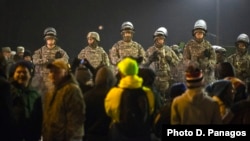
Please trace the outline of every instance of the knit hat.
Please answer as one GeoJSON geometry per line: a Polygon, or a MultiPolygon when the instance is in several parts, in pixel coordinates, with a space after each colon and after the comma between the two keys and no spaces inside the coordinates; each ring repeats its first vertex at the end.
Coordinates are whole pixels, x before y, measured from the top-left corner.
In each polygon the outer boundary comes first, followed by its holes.
{"type": "Polygon", "coordinates": [[[34,74],[34,64],[28,61],[22,60],[18,61],[12,66],[12,67],[10,71],[10,77],[12,77],[13,76],[15,71],[18,66],[22,66],[27,68],[29,71],[32,77],[34,74]]]}
{"type": "Polygon", "coordinates": [[[117,66],[120,72],[124,75],[137,75],[139,70],[138,63],[137,64],[136,60],[132,59],[128,57],[124,59],[119,62],[117,66]]]}
{"type": "Polygon", "coordinates": [[[191,65],[189,66],[188,66],[185,72],[186,82],[186,86],[189,88],[196,88],[202,86],[203,86],[203,74],[201,69],[194,67],[196,66],[191,65]]]}
{"type": "Polygon", "coordinates": [[[57,59],[47,65],[47,68],[50,69],[53,67],[59,68],[60,69],[64,69],[68,71],[70,70],[70,65],[68,63],[61,59],[57,59]]]}

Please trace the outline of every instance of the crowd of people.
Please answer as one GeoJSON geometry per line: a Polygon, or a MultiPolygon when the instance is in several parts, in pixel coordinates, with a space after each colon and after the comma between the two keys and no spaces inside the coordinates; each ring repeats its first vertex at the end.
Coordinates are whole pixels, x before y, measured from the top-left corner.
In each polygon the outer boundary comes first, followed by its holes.
{"type": "Polygon", "coordinates": [[[120,32],[122,39],[114,43],[108,53],[100,45],[101,38],[98,32],[92,31],[88,33],[86,37],[88,45],[81,50],[74,58],[72,62],[69,61],[69,56],[65,50],[57,44],[57,30],[53,27],[49,27],[44,30],[44,38],[45,44],[32,53],[23,46],[18,46],[15,53],[10,47],[2,47],[0,57],[0,90],[1,138],[6,138],[11,141],[136,141],[140,140],[147,141],[161,141],[161,128],[163,124],[174,125],[221,124],[250,124],[249,100],[250,80],[250,57],[248,53],[249,39],[248,34],[242,33],[236,38],[234,55],[226,56],[226,49],[217,45],[213,45],[206,39],[207,25],[205,20],[199,19],[194,24],[192,31],[193,38],[188,41],[183,49],[177,45],[167,46],[168,32],[166,27],[158,27],[153,34],[153,44],[146,49],[139,43],[133,40],[135,29],[131,21],[122,22],[120,32]]]}

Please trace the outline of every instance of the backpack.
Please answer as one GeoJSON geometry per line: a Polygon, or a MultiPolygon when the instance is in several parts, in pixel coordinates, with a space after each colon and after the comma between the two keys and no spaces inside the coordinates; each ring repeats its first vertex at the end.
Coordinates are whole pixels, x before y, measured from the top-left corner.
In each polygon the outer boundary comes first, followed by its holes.
{"type": "Polygon", "coordinates": [[[124,89],[124,90],[121,97],[120,104],[120,122],[117,123],[117,129],[124,135],[128,137],[143,136],[150,133],[150,121],[149,106],[148,99],[146,95],[146,93],[142,88],[139,88],[135,89],[124,89]]]}

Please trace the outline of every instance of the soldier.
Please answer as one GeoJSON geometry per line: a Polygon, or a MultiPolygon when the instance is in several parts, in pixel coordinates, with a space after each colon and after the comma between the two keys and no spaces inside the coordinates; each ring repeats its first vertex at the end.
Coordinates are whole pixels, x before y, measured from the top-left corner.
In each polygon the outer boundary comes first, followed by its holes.
{"type": "Polygon", "coordinates": [[[22,46],[18,46],[16,49],[16,54],[14,56],[14,61],[16,62],[20,60],[23,60],[23,56],[25,51],[25,48],[22,46]]]}
{"type": "Polygon", "coordinates": [[[214,69],[216,61],[215,52],[210,43],[210,42],[205,39],[205,38],[207,31],[207,25],[205,21],[201,19],[200,19],[195,22],[194,27],[192,31],[192,34],[194,38],[188,41],[185,46],[184,48],[183,55],[183,62],[185,66],[192,64],[199,68],[203,71],[204,77],[205,85],[210,83],[214,81],[215,80],[213,76],[214,76],[214,69]]]}
{"type": "Polygon", "coordinates": [[[61,47],[56,44],[57,38],[57,33],[54,27],[49,27],[44,30],[44,35],[45,45],[40,48],[34,52],[33,57],[32,55],[34,66],[35,64],[35,73],[34,77],[32,81],[32,86],[36,88],[37,88],[42,95],[47,91],[49,85],[50,86],[52,85],[49,83],[48,76],[49,71],[46,67],[47,65],[56,59],[61,59],[67,62],[69,61],[69,57],[67,53],[61,47]]]}
{"type": "Polygon", "coordinates": [[[169,84],[171,79],[171,75],[170,70],[171,66],[175,66],[178,64],[179,60],[178,56],[175,53],[170,47],[165,44],[166,43],[166,39],[168,35],[167,29],[164,27],[160,27],[155,31],[153,36],[154,42],[153,46],[149,47],[146,51],[146,54],[147,60],[144,66],[148,66],[154,70],[156,75],[156,77],[154,83],[156,86],[156,88],[160,93],[163,101],[166,98],[168,98],[167,93],[168,87],[169,89],[169,84]]]}
{"type": "Polygon", "coordinates": [[[9,75],[11,74],[10,70],[11,72],[11,66],[15,63],[13,59],[13,57],[11,53],[12,52],[10,47],[2,47],[2,50],[1,50],[4,57],[6,61],[6,73],[5,73],[8,79],[9,79],[9,75]]]}
{"type": "Polygon", "coordinates": [[[172,74],[171,80],[171,84],[169,85],[171,85],[175,83],[182,82],[186,81],[184,79],[184,74],[183,59],[183,54],[182,50],[179,45],[175,44],[170,47],[174,52],[175,52],[179,59],[179,61],[177,65],[178,66],[171,66],[171,76],[172,74]]]}
{"type": "Polygon", "coordinates": [[[92,66],[96,69],[100,66],[103,65],[109,66],[110,65],[109,58],[107,54],[103,48],[104,47],[99,46],[100,38],[99,34],[96,32],[90,32],[87,34],[87,38],[88,46],[87,46],[83,49],[82,49],[78,55],[78,59],[87,59],[92,66]]]}
{"type": "Polygon", "coordinates": [[[217,45],[213,45],[212,47],[214,48],[216,55],[216,64],[224,62],[226,62],[226,58],[227,60],[226,56],[226,52],[227,50],[226,49],[222,47],[217,45]]]}
{"type": "Polygon", "coordinates": [[[175,44],[170,47],[176,54],[181,61],[183,59],[183,55],[182,51],[179,46],[180,45],[175,44]]]}
{"type": "Polygon", "coordinates": [[[248,54],[249,36],[246,34],[243,33],[238,36],[235,44],[236,48],[236,52],[228,57],[228,62],[229,62],[234,66],[236,74],[236,77],[240,79],[245,82],[247,82],[247,80],[250,76],[250,56],[248,54]]]}
{"type": "Polygon", "coordinates": [[[109,52],[110,62],[111,60],[112,65],[116,66],[118,62],[122,60],[123,58],[128,57],[138,58],[141,57],[143,58],[143,61],[145,61],[145,51],[141,44],[140,44],[137,42],[132,40],[133,38],[134,33],[135,33],[133,24],[131,22],[127,21],[121,25],[121,34],[123,39],[115,43],[112,47],[109,52]]]}

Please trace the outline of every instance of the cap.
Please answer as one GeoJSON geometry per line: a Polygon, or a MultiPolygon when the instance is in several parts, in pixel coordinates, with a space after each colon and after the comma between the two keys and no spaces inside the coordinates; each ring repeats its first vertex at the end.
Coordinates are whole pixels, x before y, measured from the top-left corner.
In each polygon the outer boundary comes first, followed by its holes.
{"type": "Polygon", "coordinates": [[[23,55],[23,57],[29,56],[33,56],[32,55],[31,51],[27,50],[26,49],[23,55]]]}
{"type": "Polygon", "coordinates": [[[69,71],[70,69],[70,65],[68,63],[61,59],[57,59],[47,65],[48,70],[49,69],[53,67],[59,68],[60,69],[64,69],[69,71]]]}
{"type": "Polygon", "coordinates": [[[2,52],[7,52],[11,53],[11,48],[9,47],[2,47],[2,52]]]}

